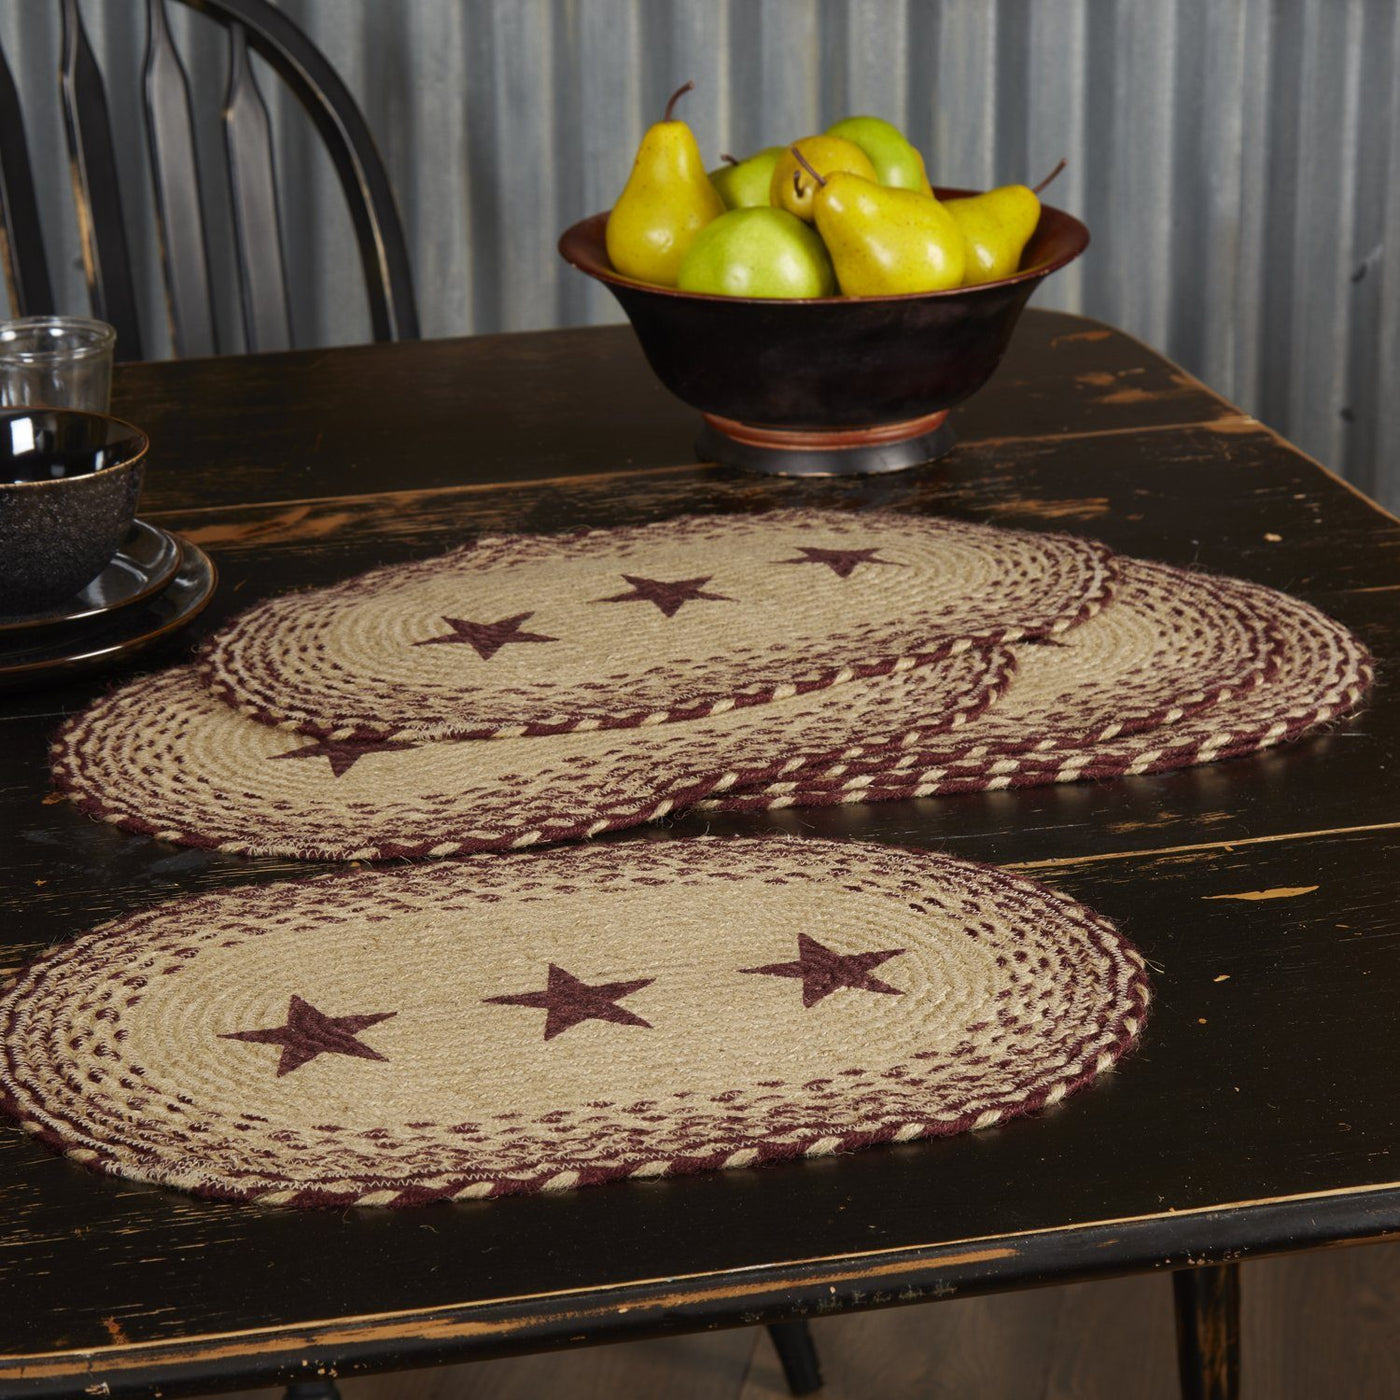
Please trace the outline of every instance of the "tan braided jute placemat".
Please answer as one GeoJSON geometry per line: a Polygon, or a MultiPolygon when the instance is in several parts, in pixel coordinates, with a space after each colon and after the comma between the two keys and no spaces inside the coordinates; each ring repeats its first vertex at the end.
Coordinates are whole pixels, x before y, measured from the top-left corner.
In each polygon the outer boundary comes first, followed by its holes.
{"type": "Polygon", "coordinates": [[[1271,594],[1234,586],[1234,581],[1119,555],[1113,596],[1103,609],[1071,632],[1017,646],[1017,672],[1002,701],[958,734],[915,747],[992,760],[1021,752],[1038,753],[1093,744],[1171,723],[1244,695],[1278,670],[1280,645],[1271,594]]]}
{"type": "Polygon", "coordinates": [[[991,766],[1013,756],[1082,748],[1178,721],[1244,695],[1278,670],[1280,650],[1274,594],[1225,579],[1119,555],[1113,597],[1094,617],[1060,637],[1017,645],[1017,671],[1002,700],[957,733],[910,744],[904,756],[879,752],[847,758],[818,772],[804,772],[801,782],[840,783],[857,774],[928,765],[942,758],[991,766]]]}
{"type": "MultiPolygon", "coordinates": [[[[918,745],[896,754],[832,766],[830,770],[793,780],[775,779],[700,804],[740,810],[880,800],[1027,786],[1166,771],[1240,756],[1297,739],[1359,707],[1374,680],[1374,667],[1367,647],[1344,627],[1299,599],[1242,580],[1216,580],[1242,604],[1271,615],[1276,647],[1275,663],[1260,684],[1204,709],[1150,729],[1050,751],[1011,751],[981,743],[981,721],[960,731],[969,741],[918,745]]],[[[1022,674],[1032,667],[1021,647],[1021,668],[1000,707],[1011,709],[1022,674]]],[[[1134,572],[1125,560],[1125,577],[1134,572]]]]}
{"type": "Polygon", "coordinates": [[[295,1206],[402,1206],[740,1166],[983,1128],[1058,1101],[1110,1067],[1140,1033],[1150,996],[1142,959],[1112,926],[1080,905],[1017,875],[943,856],[862,844],[770,840],[643,842],[491,857],[232,890],[166,904],[81,937],[30,964],[0,994],[0,1102],[29,1131],[94,1169],[208,1195],[295,1206]]]}
{"type": "Polygon", "coordinates": [[[1059,633],[1093,613],[1111,586],[1110,551],[1095,542],[887,512],[784,510],[753,516],[684,517],[646,526],[565,535],[497,537],[441,557],[381,569],[328,589],[283,597],[258,605],[209,641],[203,660],[208,682],[221,699],[262,721],[328,737],[501,737],[647,725],[760,703],[918,664],[953,638],[993,641],[1059,633]]]}
{"type": "Polygon", "coordinates": [[[214,698],[191,666],[144,678],[107,696],[63,727],[51,751],[54,779],[85,811],[123,827],[177,842],[243,853],[322,859],[372,859],[453,854],[591,835],[644,821],[738,783],[751,783],[884,744],[900,745],[973,720],[1007,684],[1013,664],[1009,647],[958,641],[943,659],[898,673],[682,723],[627,730],[598,730],[500,740],[328,740],[292,733],[256,722],[214,698]]]}

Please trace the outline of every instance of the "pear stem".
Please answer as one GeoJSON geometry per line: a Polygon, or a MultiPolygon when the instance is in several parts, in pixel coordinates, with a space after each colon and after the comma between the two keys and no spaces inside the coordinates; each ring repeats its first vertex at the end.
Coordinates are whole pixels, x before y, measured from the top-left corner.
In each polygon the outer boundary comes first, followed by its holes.
{"type": "Polygon", "coordinates": [[[1067,165],[1067,159],[1062,157],[1053,170],[1032,189],[1033,193],[1038,195],[1055,180],[1067,165]]]}
{"type": "Polygon", "coordinates": [[[790,151],[798,162],[812,177],[820,187],[824,187],[827,181],[810,163],[797,146],[791,146],[790,151]]]}
{"type": "Polygon", "coordinates": [[[731,154],[727,153],[722,153],[720,159],[727,164],[731,166],[738,166],[741,162],[731,154]]]}
{"type": "Polygon", "coordinates": [[[674,108],[681,97],[695,88],[694,80],[689,80],[671,95],[666,106],[663,117],[663,121],[672,121],[674,108]]]}

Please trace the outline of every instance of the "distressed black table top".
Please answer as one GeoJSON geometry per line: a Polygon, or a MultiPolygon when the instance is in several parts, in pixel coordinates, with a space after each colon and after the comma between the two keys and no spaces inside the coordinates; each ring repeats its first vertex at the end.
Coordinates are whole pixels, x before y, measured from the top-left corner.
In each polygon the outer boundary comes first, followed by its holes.
{"type": "MultiPolygon", "coordinates": [[[[650,836],[771,830],[925,845],[1029,870],[1115,919],[1153,961],[1158,1001],[1140,1050],[1098,1085],[1041,1116],[973,1135],[762,1169],[405,1212],[295,1213],[208,1202],[100,1178],[0,1128],[0,1396],[168,1393],[530,1349],[653,1331],[762,1320],[1400,1232],[1400,907],[1400,707],[1390,681],[1400,642],[1400,523],[1142,345],[1093,321],[1032,311],[994,383],[955,416],[960,446],[934,468],[861,483],[746,478],[692,462],[693,415],[655,385],[624,327],[125,367],[114,409],[149,429],[154,444],[143,513],[200,541],[219,561],[223,583],[200,634],[260,597],[445,548],[483,531],[560,528],[774,504],[872,504],[1097,535],[1125,552],[1221,570],[1299,593],[1356,629],[1378,654],[1381,681],[1368,713],[1296,748],[1202,769],[1100,784],[729,819],[685,818],[650,836]]],[[[107,918],[183,892],[302,874],[306,867],[185,850],[116,832],[49,798],[44,742],[58,720],[97,692],[94,684],[10,697],[0,705],[0,969],[107,918]]]]}

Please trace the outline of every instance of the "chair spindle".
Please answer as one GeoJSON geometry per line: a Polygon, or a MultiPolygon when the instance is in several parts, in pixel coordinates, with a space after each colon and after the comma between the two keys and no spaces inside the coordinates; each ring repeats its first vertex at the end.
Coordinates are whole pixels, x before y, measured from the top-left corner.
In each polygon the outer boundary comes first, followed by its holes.
{"type": "Polygon", "coordinates": [[[18,93],[8,66],[0,53],[0,251],[13,314],[19,316],[51,314],[55,307],[39,220],[36,196],[18,93]]]}
{"type": "Polygon", "coordinates": [[[269,117],[251,66],[245,30],[241,24],[231,22],[229,72],[223,120],[247,351],[272,351],[292,348],[291,319],[283,256],[269,117]]]}
{"type": "Polygon", "coordinates": [[[114,326],[117,333],[116,358],[126,360],[142,358],[142,345],[119,181],[104,85],[84,28],[76,0],[61,0],[62,34],[60,75],[62,99],[82,252],[94,314],[114,326]]]}
{"type": "Polygon", "coordinates": [[[169,31],[164,0],[147,0],[148,29],[144,76],[145,111],[155,198],[156,217],[172,345],[176,356],[200,356],[218,353],[206,236],[200,194],[197,159],[188,78],[169,31]]]}

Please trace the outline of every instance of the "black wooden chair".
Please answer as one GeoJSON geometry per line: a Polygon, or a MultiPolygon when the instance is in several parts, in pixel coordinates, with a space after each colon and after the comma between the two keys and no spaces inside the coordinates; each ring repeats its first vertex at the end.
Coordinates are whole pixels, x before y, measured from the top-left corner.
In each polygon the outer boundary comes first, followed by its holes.
{"type": "MultiPolygon", "coordinates": [[[[386,171],[361,112],[331,64],[291,20],[266,0],[177,0],[225,27],[228,38],[228,81],[222,118],[245,346],[249,351],[291,348],[292,332],[268,113],[248,59],[250,50],[265,60],[299,100],[321,137],[344,190],[363,267],[373,334],[376,340],[417,339],[419,332],[407,247],[386,171]]],[[[187,76],[168,29],[164,0],[146,0],[148,36],[144,70],[144,101],[157,226],[171,340],[176,355],[208,355],[219,351],[187,76]]],[[[83,257],[93,314],[116,327],[118,358],[141,359],[145,340],[142,334],[104,84],[83,25],[78,0],[60,0],[62,19],[61,93],[83,257]]],[[[17,91],[4,58],[0,56],[0,243],[12,306],[17,315],[51,314],[55,308],[17,91]]]]}

